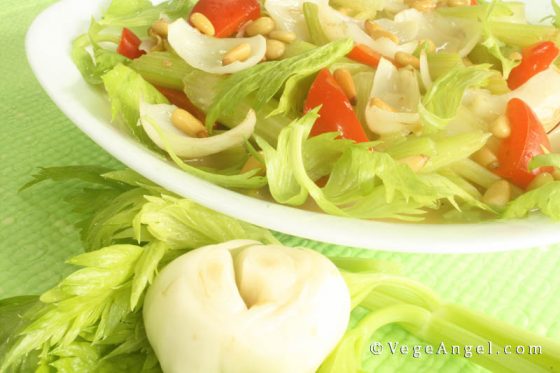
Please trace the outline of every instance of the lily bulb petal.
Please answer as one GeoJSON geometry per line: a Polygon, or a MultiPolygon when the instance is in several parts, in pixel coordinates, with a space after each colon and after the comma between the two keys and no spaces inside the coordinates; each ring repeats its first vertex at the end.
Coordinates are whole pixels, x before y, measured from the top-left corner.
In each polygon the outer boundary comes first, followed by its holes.
{"type": "Polygon", "coordinates": [[[312,250],[275,246],[265,246],[253,241],[233,241],[224,244],[204,247],[185,254],[167,266],[154,281],[147,294],[144,307],[144,319],[147,335],[165,373],[185,373],[190,372],[221,373],[311,373],[316,371],[344,335],[348,325],[351,307],[349,291],[339,271],[327,258],[312,250]]]}
{"type": "Polygon", "coordinates": [[[214,74],[229,74],[241,71],[256,65],[264,58],[266,51],[266,39],[260,35],[248,38],[216,38],[207,36],[202,34],[183,19],[179,19],[169,25],[168,40],[175,52],[191,66],[206,72],[214,74]],[[223,60],[226,53],[241,44],[248,44],[251,48],[251,55],[246,59],[242,61],[237,61],[227,65],[223,65],[223,60]]]}
{"type": "Polygon", "coordinates": [[[189,136],[175,127],[171,120],[172,114],[177,108],[176,106],[163,104],[153,105],[142,103],[140,105],[140,122],[149,138],[161,149],[165,151],[168,145],[176,155],[184,159],[189,159],[200,158],[219,153],[236,146],[244,144],[253,134],[256,123],[256,113],[251,109],[244,120],[234,128],[223,133],[214,136],[203,138],[197,138],[189,136]]]}

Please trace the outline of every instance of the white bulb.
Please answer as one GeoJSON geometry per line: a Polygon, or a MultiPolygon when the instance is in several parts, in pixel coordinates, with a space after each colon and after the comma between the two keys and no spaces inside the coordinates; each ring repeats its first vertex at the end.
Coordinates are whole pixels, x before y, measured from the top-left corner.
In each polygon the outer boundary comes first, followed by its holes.
{"type": "Polygon", "coordinates": [[[250,373],[254,372],[281,373],[310,373],[316,371],[345,333],[350,315],[350,297],[348,289],[339,271],[327,258],[312,250],[291,248],[282,246],[265,246],[253,241],[234,241],[223,244],[205,247],[188,253],[168,265],[155,280],[147,294],[144,306],[144,318],[147,334],[165,373],[250,373]]]}

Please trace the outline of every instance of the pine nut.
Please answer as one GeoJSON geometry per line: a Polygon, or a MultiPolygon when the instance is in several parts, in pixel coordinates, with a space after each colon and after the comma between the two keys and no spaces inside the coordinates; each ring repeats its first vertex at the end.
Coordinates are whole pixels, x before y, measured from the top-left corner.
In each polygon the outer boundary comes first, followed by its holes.
{"type": "Polygon", "coordinates": [[[391,40],[392,41],[397,44],[400,44],[400,41],[398,37],[394,34],[390,32],[385,30],[380,29],[378,30],[372,30],[371,33],[367,33],[375,40],[382,38],[386,38],[391,40]]]}
{"type": "Polygon", "coordinates": [[[379,30],[383,30],[383,29],[380,25],[375,22],[370,20],[366,20],[364,24],[364,28],[367,34],[371,36],[372,33],[379,30]]]}
{"type": "Polygon", "coordinates": [[[245,31],[245,35],[250,37],[258,35],[267,35],[275,29],[275,23],[273,19],[269,17],[261,17],[256,20],[250,23],[246,26],[245,31]]]}
{"type": "Polygon", "coordinates": [[[509,137],[511,134],[511,127],[508,118],[504,115],[502,115],[491,124],[489,128],[491,133],[497,138],[501,139],[505,139],[509,137]]]}
{"type": "Polygon", "coordinates": [[[223,66],[231,64],[238,61],[245,61],[250,57],[251,53],[251,46],[247,43],[243,43],[228,51],[224,56],[222,62],[223,66]]]}
{"type": "Polygon", "coordinates": [[[420,69],[420,62],[418,58],[408,53],[404,52],[397,52],[395,55],[395,61],[398,66],[403,67],[410,66],[416,69],[420,69]]]}
{"type": "Polygon", "coordinates": [[[259,170],[258,174],[256,175],[264,175],[266,171],[266,166],[262,163],[256,158],[252,155],[250,155],[245,164],[242,168],[240,173],[243,174],[247,173],[254,170],[259,170]]]}
{"type": "Polygon", "coordinates": [[[165,38],[168,36],[168,23],[164,20],[161,19],[156,21],[152,24],[150,31],[159,36],[165,38]]]}
{"type": "Polygon", "coordinates": [[[196,12],[191,15],[190,20],[191,24],[199,31],[203,34],[209,36],[215,36],[215,28],[211,22],[204,14],[196,12]]]}
{"type": "Polygon", "coordinates": [[[496,154],[491,151],[488,147],[485,147],[473,154],[472,159],[481,165],[486,168],[492,169],[496,169],[499,165],[498,160],[496,154]]]}
{"type": "Polygon", "coordinates": [[[157,51],[165,51],[165,45],[163,40],[161,36],[157,34],[150,29],[149,33],[152,38],[152,41],[154,41],[154,45],[150,48],[150,52],[157,51]]]}
{"type": "Polygon", "coordinates": [[[337,69],[334,73],[334,78],[338,84],[342,89],[352,105],[357,105],[357,92],[355,84],[352,76],[348,70],[344,69],[337,69]]]}
{"type": "Polygon", "coordinates": [[[172,113],[171,120],[172,124],[178,129],[187,135],[191,137],[195,137],[199,138],[208,137],[208,132],[200,120],[199,120],[187,111],[179,108],[172,113]]]}
{"type": "Polygon", "coordinates": [[[395,109],[390,105],[381,99],[377,97],[375,97],[370,100],[369,105],[371,107],[376,107],[382,110],[391,112],[395,112],[395,109]]]}
{"type": "Polygon", "coordinates": [[[545,172],[546,173],[542,173],[535,177],[535,179],[531,182],[527,188],[528,191],[531,191],[537,189],[546,185],[554,181],[555,180],[553,175],[549,173],[545,172]]]}
{"type": "Polygon", "coordinates": [[[284,55],[286,48],[285,44],[281,42],[281,41],[268,39],[267,41],[266,58],[268,60],[275,60],[280,58],[284,55]]]}
{"type": "Polygon", "coordinates": [[[379,25],[371,20],[367,20],[364,24],[365,32],[371,37],[376,40],[380,38],[387,38],[391,40],[396,44],[400,44],[399,38],[394,34],[384,29],[379,25]]]}
{"type": "Polygon", "coordinates": [[[426,165],[428,162],[430,158],[424,155],[415,155],[417,156],[412,156],[404,158],[399,160],[399,163],[407,165],[416,173],[420,172],[426,165]]]}
{"type": "Polygon", "coordinates": [[[483,196],[482,201],[488,205],[493,207],[502,208],[506,206],[511,200],[512,196],[512,188],[510,183],[504,180],[500,180],[491,185],[483,196]]]}
{"type": "Polygon", "coordinates": [[[435,1],[431,0],[406,0],[405,2],[408,6],[417,10],[421,12],[428,12],[436,8],[437,4],[435,1]]]}
{"type": "Polygon", "coordinates": [[[296,40],[296,36],[295,33],[287,31],[278,30],[274,30],[267,36],[271,39],[277,40],[288,44],[291,43],[296,40]]]}

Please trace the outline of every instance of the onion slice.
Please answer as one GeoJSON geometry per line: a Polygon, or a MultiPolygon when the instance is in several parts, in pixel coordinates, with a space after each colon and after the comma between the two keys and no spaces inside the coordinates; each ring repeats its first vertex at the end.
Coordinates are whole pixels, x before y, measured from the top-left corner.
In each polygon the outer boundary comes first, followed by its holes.
{"type": "Polygon", "coordinates": [[[200,158],[219,153],[228,149],[242,144],[252,136],[256,122],[256,115],[254,111],[250,110],[245,119],[236,127],[226,132],[215,136],[204,138],[195,138],[187,135],[178,129],[172,124],[171,119],[172,114],[177,108],[176,106],[163,104],[153,105],[141,103],[140,108],[140,122],[148,136],[157,146],[163,150],[167,150],[167,146],[178,156],[184,159],[191,159],[200,158]]]}
{"type": "Polygon", "coordinates": [[[190,25],[183,19],[179,19],[169,26],[168,41],[176,53],[191,66],[206,72],[214,74],[229,74],[241,71],[256,65],[264,58],[266,51],[266,39],[260,35],[248,38],[215,38],[204,35],[190,25]],[[237,46],[245,43],[250,45],[251,49],[251,53],[250,57],[243,61],[237,61],[224,66],[222,61],[226,53],[237,46]]]}

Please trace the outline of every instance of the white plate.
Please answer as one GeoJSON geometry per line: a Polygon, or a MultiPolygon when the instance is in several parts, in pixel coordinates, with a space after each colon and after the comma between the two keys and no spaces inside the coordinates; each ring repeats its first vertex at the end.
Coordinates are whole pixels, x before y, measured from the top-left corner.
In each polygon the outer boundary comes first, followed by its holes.
{"type": "MultiPolygon", "coordinates": [[[[111,125],[109,105],[102,92],[87,85],[71,61],[70,48],[72,39],[87,30],[92,14],[98,15],[105,1],[63,0],[44,11],[34,22],[27,35],[27,51],[29,61],[39,81],[55,103],[78,127],[104,149],[125,164],[148,178],[170,190],[210,208],[239,219],[280,232],[324,242],[362,248],[408,252],[453,253],[469,253],[521,249],[560,242],[560,225],[539,217],[519,221],[470,225],[416,225],[376,222],[336,217],[296,209],[251,198],[213,185],[183,172],[150,152],[111,125]]],[[[539,19],[549,1],[532,1],[529,8],[533,19],[539,19]]]]}

